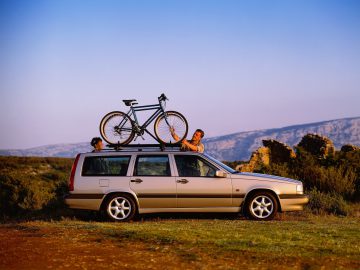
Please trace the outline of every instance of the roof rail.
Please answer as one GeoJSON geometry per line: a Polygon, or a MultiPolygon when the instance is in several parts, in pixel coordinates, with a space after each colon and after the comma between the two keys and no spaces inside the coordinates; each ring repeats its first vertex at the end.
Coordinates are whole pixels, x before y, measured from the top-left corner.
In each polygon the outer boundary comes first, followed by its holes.
{"type": "Polygon", "coordinates": [[[181,146],[182,145],[178,143],[174,144],[167,143],[165,144],[129,144],[125,145],[113,144],[108,144],[106,145],[107,147],[117,151],[126,150],[128,150],[136,148],[139,150],[137,151],[142,151],[142,149],[151,148],[159,149],[162,151],[164,151],[169,148],[172,150],[179,150],[181,146]]]}

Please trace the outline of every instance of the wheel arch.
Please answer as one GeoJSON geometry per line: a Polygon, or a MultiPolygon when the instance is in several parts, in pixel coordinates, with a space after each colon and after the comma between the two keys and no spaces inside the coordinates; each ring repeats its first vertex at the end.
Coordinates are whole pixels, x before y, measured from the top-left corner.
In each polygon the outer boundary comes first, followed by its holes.
{"type": "Polygon", "coordinates": [[[131,196],[133,198],[136,205],[136,210],[138,214],[139,210],[139,202],[137,197],[135,193],[130,191],[111,191],[104,196],[100,206],[100,211],[104,210],[105,205],[109,197],[115,194],[119,194],[120,195],[122,194],[131,196]]]}
{"type": "Polygon", "coordinates": [[[245,208],[246,203],[248,203],[248,200],[251,196],[252,195],[258,192],[268,192],[272,194],[276,199],[278,206],[278,211],[281,212],[282,212],[282,210],[280,200],[278,194],[273,190],[269,188],[255,188],[247,192],[244,198],[241,209],[242,214],[244,214],[245,208]]]}

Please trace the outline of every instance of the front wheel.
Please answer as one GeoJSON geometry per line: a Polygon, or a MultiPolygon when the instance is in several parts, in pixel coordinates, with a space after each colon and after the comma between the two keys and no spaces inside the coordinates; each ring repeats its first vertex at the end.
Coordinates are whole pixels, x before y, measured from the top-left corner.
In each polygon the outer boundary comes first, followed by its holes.
{"type": "Polygon", "coordinates": [[[135,134],[133,130],[133,126],[130,117],[126,114],[122,112],[118,111],[113,111],[104,116],[100,123],[100,133],[102,137],[107,143],[112,144],[125,145],[131,142],[135,134]]]}
{"type": "Polygon", "coordinates": [[[260,191],[251,195],[248,199],[245,205],[245,211],[248,218],[255,220],[270,220],[274,218],[278,210],[278,203],[275,197],[272,193],[264,191],[260,191]]]}
{"type": "Polygon", "coordinates": [[[161,115],[157,118],[154,125],[154,131],[156,136],[160,142],[165,143],[176,143],[186,138],[188,131],[188,124],[186,119],[183,115],[178,112],[174,111],[168,111],[161,115]],[[173,128],[175,132],[180,139],[176,141],[171,135],[170,128],[173,128]]]}

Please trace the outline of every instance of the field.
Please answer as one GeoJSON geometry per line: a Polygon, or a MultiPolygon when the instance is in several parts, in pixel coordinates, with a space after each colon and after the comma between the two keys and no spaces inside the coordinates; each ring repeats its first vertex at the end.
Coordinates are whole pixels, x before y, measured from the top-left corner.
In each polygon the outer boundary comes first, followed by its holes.
{"type": "MultiPolygon", "coordinates": [[[[346,196],[340,194],[312,192],[313,196],[309,207],[303,212],[280,214],[273,222],[255,222],[236,215],[174,214],[144,215],[138,220],[128,223],[111,223],[103,221],[91,213],[71,211],[63,205],[63,196],[67,191],[67,183],[72,163],[72,159],[21,157],[0,157],[0,269],[167,269],[360,269],[360,206],[358,196],[359,186],[354,185],[353,201],[345,201],[346,196]]],[[[358,176],[360,171],[359,156],[347,158],[358,176]]],[[[325,166],[317,167],[310,164],[303,171],[316,168],[325,173],[325,166]]],[[[342,178],[337,177],[339,186],[345,186],[342,178]]]]}
{"type": "Polygon", "coordinates": [[[103,222],[96,219],[89,220],[65,218],[57,221],[46,221],[42,220],[14,223],[7,223],[0,225],[0,269],[148,269],[360,269],[360,217],[317,216],[309,214],[281,214],[276,220],[269,222],[253,222],[240,217],[228,215],[148,215],[137,221],[129,223],[115,223],[103,222]]]}

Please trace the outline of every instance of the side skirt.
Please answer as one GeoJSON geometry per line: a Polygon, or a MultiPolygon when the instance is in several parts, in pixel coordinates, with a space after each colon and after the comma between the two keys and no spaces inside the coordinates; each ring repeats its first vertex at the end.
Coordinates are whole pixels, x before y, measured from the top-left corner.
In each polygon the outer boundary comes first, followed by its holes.
{"type": "Polygon", "coordinates": [[[211,207],[207,208],[143,208],[139,209],[139,214],[152,213],[174,213],[178,212],[184,213],[189,212],[197,212],[208,213],[206,212],[213,213],[222,213],[220,212],[227,213],[235,213],[240,212],[241,208],[241,207],[211,207]]]}

